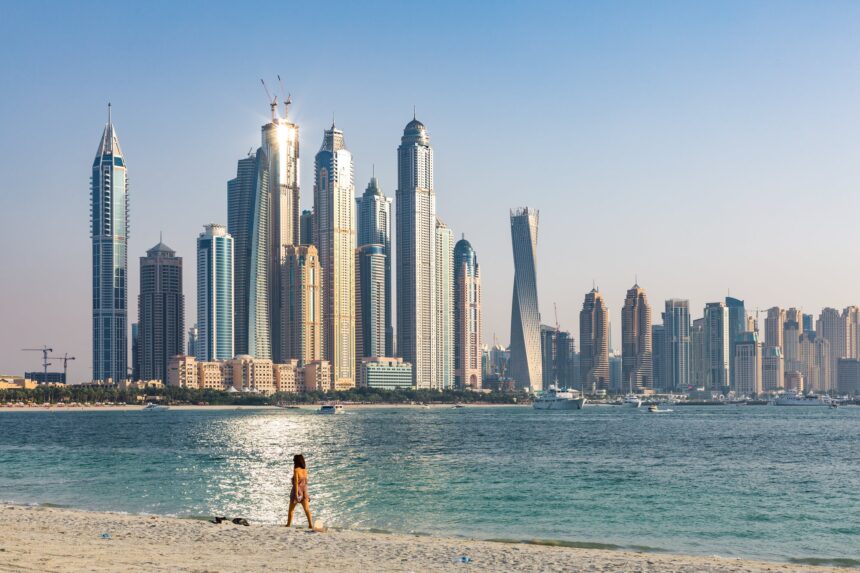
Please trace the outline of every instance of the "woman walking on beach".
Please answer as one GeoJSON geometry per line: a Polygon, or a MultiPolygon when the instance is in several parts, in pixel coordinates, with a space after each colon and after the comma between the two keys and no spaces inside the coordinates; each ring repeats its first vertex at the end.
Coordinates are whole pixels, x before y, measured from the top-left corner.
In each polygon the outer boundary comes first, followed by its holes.
{"type": "Polygon", "coordinates": [[[294,470],[292,478],[292,486],[290,496],[288,515],[288,521],[285,527],[290,527],[292,523],[294,511],[297,504],[301,504],[307,517],[309,528],[314,529],[311,511],[309,505],[309,499],[307,491],[307,472],[305,459],[300,453],[294,456],[294,470]]]}

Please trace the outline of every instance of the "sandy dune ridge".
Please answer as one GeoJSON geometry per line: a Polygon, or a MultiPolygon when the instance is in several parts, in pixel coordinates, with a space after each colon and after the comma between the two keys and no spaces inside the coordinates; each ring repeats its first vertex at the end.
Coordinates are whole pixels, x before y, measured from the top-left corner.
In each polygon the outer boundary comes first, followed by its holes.
{"type": "Polygon", "coordinates": [[[269,525],[238,526],[231,524],[216,525],[200,520],[81,511],[55,508],[0,505],[0,572],[138,572],[161,571],[197,573],[226,572],[359,571],[363,573],[378,572],[486,571],[591,572],[736,572],[837,571],[826,567],[811,567],[745,560],[501,543],[462,539],[346,531],[312,532],[269,525]]]}

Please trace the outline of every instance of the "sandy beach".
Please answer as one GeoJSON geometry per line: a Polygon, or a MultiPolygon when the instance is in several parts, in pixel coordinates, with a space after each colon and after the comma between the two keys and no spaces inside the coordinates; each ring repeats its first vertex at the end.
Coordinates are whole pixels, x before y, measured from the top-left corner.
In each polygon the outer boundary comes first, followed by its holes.
{"type": "Polygon", "coordinates": [[[840,569],[722,558],[570,548],[432,537],[345,531],[311,532],[304,529],[252,524],[248,527],[186,519],[89,512],[52,508],[4,505],[0,509],[0,571],[83,572],[115,572],[170,571],[174,572],[299,571],[422,572],[428,571],[653,572],[736,572],[835,571],[840,569]]]}

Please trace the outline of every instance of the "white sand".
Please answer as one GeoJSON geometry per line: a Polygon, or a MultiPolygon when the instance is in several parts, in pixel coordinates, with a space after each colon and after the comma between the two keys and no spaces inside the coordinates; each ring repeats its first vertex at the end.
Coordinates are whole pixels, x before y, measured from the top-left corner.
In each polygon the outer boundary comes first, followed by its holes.
{"type": "Polygon", "coordinates": [[[546,571],[643,572],[832,571],[836,569],[730,559],[567,548],[454,539],[339,531],[315,533],[302,529],[252,525],[248,527],[225,524],[217,525],[202,521],[7,505],[0,507],[0,572],[117,572],[126,573],[147,571],[194,572],[323,571],[395,572],[468,571],[546,571]],[[458,561],[464,554],[472,559],[467,565],[458,561]],[[110,539],[101,539],[101,533],[110,533],[110,539]]]}

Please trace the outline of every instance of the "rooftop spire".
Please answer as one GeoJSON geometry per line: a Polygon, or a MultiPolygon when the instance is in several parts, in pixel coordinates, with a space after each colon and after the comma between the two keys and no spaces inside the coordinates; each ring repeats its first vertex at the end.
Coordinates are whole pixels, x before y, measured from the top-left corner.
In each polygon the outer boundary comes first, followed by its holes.
{"type": "Polygon", "coordinates": [[[111,106],[112,107],[110,102],[108,102],[108,123],[109,125],[112,124],[111,110],[111,106]]]}

